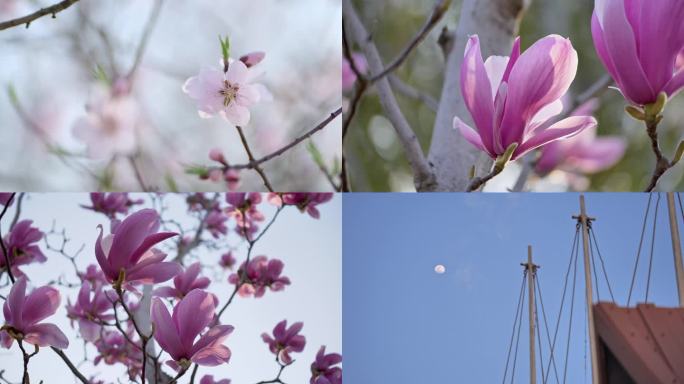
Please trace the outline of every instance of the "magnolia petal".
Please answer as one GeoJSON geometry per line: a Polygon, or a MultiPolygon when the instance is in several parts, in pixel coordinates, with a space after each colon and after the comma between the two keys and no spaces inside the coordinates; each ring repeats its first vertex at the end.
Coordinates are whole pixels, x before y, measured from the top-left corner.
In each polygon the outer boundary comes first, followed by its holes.
{"type": "Polygon", "coordinates": [[[151,307],[151,319],[154,325],[155,332],[154,332],[153,336],[162,349],[168,353],[175,359],[179,359],[183,357],[184,347],[181,343],[178,335],[178,331],[166,307],[159,298],[152,298],[151,307]]]}
{"type": "Polygon", "coordinates": [[[514,160],[530,151],[553,141],[574,136],[583,130],[594,126],[598,123],[594,117],[586,116],[571,116],[552,125],[547,129],[537,133],[521,144],[516,150],[512,159],[514,160]]]}
{"type": "Polygon", "coordinates": [[[5,305],[8,309],[8,313],[11,315],[11,319],[5,318],[6,323],[10,324],[18,328],[22,328],[23,324],[23,314],[27,281],[25,277],[20,277],[14,284],[11,289],[5,305]]]}
{"type": "Polygon", "coordinates": [[[494,110],[492,88],[482,57],[480,49],[479,39],[476,34],[470,37],[466,46],[464,58],[461,68],[460,77],[460,86],[464,102],[471,115],[483,144],[490,148],[492,147],[493,133],[493,114],[494,110]]]}
{"type": "Polygon", "coordinates": [[[473,128],[466,124],[461,120],[457,117],[454,117],[453,124],[454,129],[458,129],[463,137],[472,145],[478,149],[482,151],[487,153],[490,157],[494,158],[496,157],[492,152],[494,151],[489,151],[484,145],[481,138],[477,132],[473,128]]]}
{"type": "Polygon", "coordinates": [[[25,330],[24,340],[28,343],[43,347],[48,346],[52,346],[59,349],[64,349],[68,347],[69,343],[67,338],[64,334],[55,324],[47,323],[42,323],[29,326],[25,330]]]}
{"type": "Polygon", "coordinates": [[[230,359],[231,355],[230,349],[223,345],[211,345],[196,352],[190,359],[193,362],[199,365],[208,366],[216,366],[224,363],[228,363],[230,359]]]}
{"type": "Polygon", "coordinates": [[[48,286],[44,286],[36,289],[27,296],[24,303],[23,322],[28,325],[30,324],[34,324],[54,314],[58,309],[60,302],[60,292],[56,289],[48,286]]]}
{"type": "Polygon", "coordinates": [[[178,330],[181,343],[186,349],[190,346],[192,346],[195,339],[201,332],[206,327],[212,322],[215,311],[215,306],[213,298],[209,293],[201,290],[193,290],[184,297],[175,307],[173,313],[172,318],[178,330]]]}
{"type": "Polygon", "coordinates": [[[228,325],[216,325],[208,330],[205,334],[201,336],[199,340],[193,345],[192,350],[193,354],[209,346],[214,345],[221,344],[233,331],[235,327],[228,325]]]}
{"type": "Polygon", "coordinates": [[[112,268],[116,271],[122,268],[128,268],[131,264],[131,258],[136,250],[149,234],[156,232],[159,225],[159,217],[157,212],[152,209],[143,209],[130,215],[117,226],[111,248],[108,255],[108,258],[112,268]]]}
{"type": "Polygon", "coordinates": [[[669,82],[665,85],[664,90],[670,98],[674,96],[681,91],[684,86],[684,68],[682,68],[671,78],[669,82]]]}
{"type": "Polygon", "coordinates": [[[179,264],[175,262],[161,262],[159,263],[150,265],[135,271],[127,275],[125,279],[129,282],[136,281],[146,284],[152,284],[161,283],[169,280],[182,271],[182,270],[179,264]]]}
{"type": "Polygon", "coordinates": [[[567,159],[567,163],[575,169],[588,174],[599,172],[609,168],[616,164],[624,155],[626,148],[626,140],[620,137],[602,137],[594,140],[589,144],[572,154],[567,159]]]}

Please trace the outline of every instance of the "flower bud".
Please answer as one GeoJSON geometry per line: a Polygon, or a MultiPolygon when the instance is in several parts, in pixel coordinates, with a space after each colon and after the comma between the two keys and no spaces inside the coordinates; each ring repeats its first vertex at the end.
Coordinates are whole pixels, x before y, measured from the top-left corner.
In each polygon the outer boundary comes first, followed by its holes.
{"type": "Polygon", "coordinates": [[[260,51],[255,51],[257,52],[252,52],[241,57],[240,56],[240,61],[241,61],[249,68],[258,64],[264,59],[265,55],[265,53],[260,51]]]}
{"type": "Polygon", "coordinates": [[[227,163],[223,154],[221,150],[217,148],[214,148],[210,150],[209,155],[209,159],[213,161],[220,162],[220,163],[225,165],[227,163]]]}

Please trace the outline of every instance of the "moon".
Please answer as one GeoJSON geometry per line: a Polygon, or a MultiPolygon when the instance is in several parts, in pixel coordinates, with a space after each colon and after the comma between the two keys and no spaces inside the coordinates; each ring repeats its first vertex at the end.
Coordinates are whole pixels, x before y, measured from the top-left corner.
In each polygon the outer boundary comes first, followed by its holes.
{"type": "Polygon", "coordinates": [[[439,264],[434,267],[434,271],[438,274],[444,274],[446,270],[446,267],[444,265],[440,264],[439,264]]]}

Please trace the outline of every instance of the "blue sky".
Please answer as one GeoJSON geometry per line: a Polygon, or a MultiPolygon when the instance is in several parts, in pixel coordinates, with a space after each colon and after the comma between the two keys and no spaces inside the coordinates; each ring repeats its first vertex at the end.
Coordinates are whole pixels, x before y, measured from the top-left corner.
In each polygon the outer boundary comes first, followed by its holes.
{"type": "MultiPolygon", "coordinates": [[[[544,302],[551,328],[555,321],[576,224],[570,217],[579,212],[579,194],[365,194],[345,194],[343,204],[343,338],[345,357],[345,380],[354,383],[501,383],[522,274],[520,263],[527,258],[527,245],[532,244],[536,263],[542,266],[539,275],[544,302]],[[445,264],[447,273],[438,276],[433,269],[436,264],[445,264]]],[[[616,299],[620,303],[625,304],[648,195],[599,193],[586,195],[588,214],[597,218],[594,227],[616,299]]],[[[677,306],[677,297],[665,195],[662,196],[658,218],[651,289],[648,300],[663,306],[677,306]]],[[[586,332],[583,270],[580,257],[567,383],[590,382],[590,359],[585,362],[586,332]]],[[[529,381],[527,331],[523,328],[515,382],[529,381]]],[[[648,247],[643,250],[635,291],[638,301],[644,301],[648,247]]],[[[607,289],[601,282],[601,299],[608,299],[607,289]]],[[[562,323],[560,335],[567,333],[567,325],[562,323]]],[[[544,344],[544,357],[548,360],[548,347],[544,344]]],[[[527,327],[527,308],[523,327],[527,327]]],[[[559,344],[566,345],[563,335],[559,344]]]]}

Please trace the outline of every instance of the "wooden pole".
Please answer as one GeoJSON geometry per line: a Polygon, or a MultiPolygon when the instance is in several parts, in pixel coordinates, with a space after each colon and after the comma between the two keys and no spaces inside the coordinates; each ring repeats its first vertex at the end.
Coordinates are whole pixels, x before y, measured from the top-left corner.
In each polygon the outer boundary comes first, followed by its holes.
{"type": "Polygon", "coordinates": [[[590,222],[595,219],[587,217],[585,205],[584,195],[580,195],[580,216],[574,217],[581,223],[582,227],[583,246],[585,274],[585,285],[588,320],[588,325],[590,344],[590,348],[592,367],[592,384],[599,384],[598,359],[598,353],[593,310],[593,292],[591,276],[591,265],[589,243],[589,230],[590,222]]]}
{"type": "Polygon", "coordinates": [[[536,276],[536,267],[533,263],[532,258],[532,249],[531,245],[528,245],[528,258],[526,266],[525,265],[528,275],[528,288],[529,298],[528,302],[529,312],[529,332],[530,354],[530,384],[536,384],[536,367],[535,344],[535,318],[534,314],[535,308],[535,295],[534,284],[536,276]]]}
{"type": "Polygon", "coordinates": [[[674,258],[679,300],[680,307],[684,307],[684,267],[682,257],[681,243],[678,225],[678,220],[675,207],[674,194],[673,192],[668,192],[667,195],[669,218],[671,233],[672,245],[674,258]]]}

